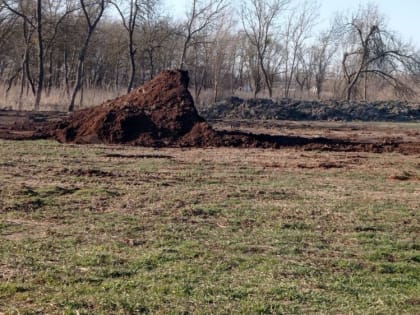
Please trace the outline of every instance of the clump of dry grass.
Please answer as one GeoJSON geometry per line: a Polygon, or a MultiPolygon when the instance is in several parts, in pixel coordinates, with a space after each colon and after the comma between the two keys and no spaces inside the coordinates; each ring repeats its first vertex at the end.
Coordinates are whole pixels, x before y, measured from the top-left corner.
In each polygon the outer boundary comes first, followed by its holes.
{"type": "MultiPolygon", "coordinates": [[[[33,110],[33,106],[35,98],[31,92],[25,92],[21,100],[19,100],[19,87],[15,86],[11,88],[7,93],[5,85],[0,85],[0,108],[18,110],[33,110]]],[[[112,99],[120,95],[124,94],[124,90],[90,88],[88,89],[84,88],[83,95],[82,106],[80,106],[80,96],[79,98],[77,108],[79,109],[98,105],[109,99],[112,99]]],[[[49,93],[45,92],[43,93],[40,106],[40,111],[67,111],[70,100],[70,96],[64,90],[58,89],[52,89],[49,93]]]]}

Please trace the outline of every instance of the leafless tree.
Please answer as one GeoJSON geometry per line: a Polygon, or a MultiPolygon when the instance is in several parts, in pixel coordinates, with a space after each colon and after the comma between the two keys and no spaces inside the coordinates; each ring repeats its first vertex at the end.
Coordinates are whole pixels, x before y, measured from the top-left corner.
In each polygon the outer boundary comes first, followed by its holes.
{"type": "Polygon", "coordinates": [[[183,38],[182,51],[179,66],[180,69],[186,69],[186,59],[188,50],[197,36],[204,31],[208,31],[208,28],[212,27],[217,20],[221,17],[223,12],[227,6],[227,0],[192,0],[192,5],[187,14],[186,20],[183,24],[182,36],[183,38]]]}
{"type": "Polygon", "coordinates": [[[201,102],[200,98],[202,90],[206,87],[210,73],[211,54],[211,43],[209,38],[207,38],[207,35],[199,36],[200,40],[195,40],[193,45],[190,48],[190,56],[188,59],[189,71],[191,79],[192,86],[194,93],[194,97],[197,104],[201,102]]]}
{"type": "MultiPolygon", "coordinates": [[[[209,53],[210,57],[210,69],[213,93],[213,102],[217,102],[220,93],[222,89],[222,82],[228,77],[227,72],[231,71],[232,67],[231,63],[234,63],[234,58],[231,54],[236,55],[234,39],[231,34],[230,30],[234,28],[235,21],[228,18],[233,13],[226,11],[224,17],[220,20],[211,40],[209,53]]],[[[226,85],[231,84],[231,82],[225,82],[226,85]]]]}
{"type": "Polygon", "coordinates": [[[2,4],[9,10],[23,19],[24,27],[24,32],[28,35],[30,31],[27,29],[26,25],[28,25],[34,30],[36,30],[37,37],[38,70],[38,79],[35,96],[35,102],[34,106],[35,110],[39,110],[39,106],[43,89],[44,79],[44,43],[42,27],[43,29],[43,24],[42,17],[43,19],[42,6],[42,0],[37,0],[33,9],[26,12],[23,10],[23,6],[21,1],[10,1],[2,0],[2,4]]]}
{"type": "MultiPolygon", "coordinates": [[[[270,96],[272,98],[273,90],[273,83],[267,70],[265,60],[267,56],[267,52],[269,45],[273,42],[274,38],[273,32],[279,17],[283,10],[289,2],[289,0],[250,0],[243,3],[241,10],[241,17],[244,30],[249,42],[254,46],[259,69],[255,71],[256,77],[257,79],[259,75],[260,70],[263,77],[270,96]]],[[[258,93],[257,88],[257,83],[255,86],[254,97],[258,93]]]]}
{"type": "Polygon", "coordinates": [[[291,11],[291,13],[288,17],[282,38],[284,45],[284,56],[285,60],[284,65],[284,96],[289,97],[291,86],[298,66],[299,54],[304,48],[305,43],[311,35],[312,29],[316,23],[318,15],[318,6],[317,2],[309,2],[305,0],[305,1],[291,11]]]}
{"type": "MultiPolygon", "coordinates": [[[[249,43],[249,39],[246,37],[246,61],[247,71],[252,82],[253,97],[256,98],[258,94],[263,88],[263,77],[261,68],[260,64],[260,60],[257,49],[254,45],[249,43]]],[[[268,83],[271,84],[271,82],[268,83]]]]}
{"type": "Polygon", "coordinates": [[[11,86],[18,76],[22,68],[18,66],[19,62],[14,62],[17,61],[16,55],[14,59],[11,55],[14,55],[12,46],[18,47],[16,40],[18,36],[16,31],[19,27],[19,17],[7,10],[3,3],[0,1],[0,82],[7,84],[6,93],[10,90],[11,86]],[[10,38],[15,38],[15,42],[11,41],[10,38]]]}
{"type": "Polygon", "coordinates": [[[0,43],[4,43],[3,42],[8,36],[12,31],[16,21],[17,16],[11,17],[6,6],[7,2],[6,3],[2,1],[1,3],[0,1],[0,43]]]}
{"type": "Polygon", "coordinates": [[[145,15],[149,15],[153,11],[155,7],[156,1],[152,0],[123,0],[110,1],[118,12],[121,18],[123,26],[126,31],[128,35],[128,46],[130,63],[131,71],[129,82],[127,90],[129,92],[132,90],[136,74],[136,68],[135,55],[137,51],[134,40],[134,34],[137,27],[138,27],[139,19],[142,19],[145,15]],[[128,8],[123,8],[127,3],[128,1],[128,8]]]}
{"type": "Polygon", "coordinates": [[[153,78],[157,72],[167,68],[172,68],[176,66],[178,58],[175,58],[178,37],[176,27],[172,25],[170,20],[167,16],[162,16],[158,6],[147,11],[143,18],[139,28],[138,37],[138,43],[143,61],[144,80],[148,80],[153,78]]]}
{"type": "Polygon", "coordinates": [[[252,81],[247,76],[248,71],[247,70],[247,38],[243,32],[240,32],[234,37],[237,43],[236,48],[236,56],[235,60],[236,66],[236,71],[232,73],[236,77],[237,85],[241,91],[247,81],[252,81]]]}
{"type": "Polygon", "coordinates": [[[299,50],[297,60],[297,64],[294,76],[296,82],[299,87],[301,98],[304,94],[305,90],[309,91],[311,89],[312,85],[313,78],[315,74],[315,46],[309,48],[303,47],[299,50]]]}
{"type": "Polygon", "coordinates": [[[98,24],[102,17],[105,10],[106,4],[106,0],[80,0],[80,3],[87,26],[86,35],[85,39],[81,47],[80,54],[79,52],[76,82],[73,91],[72,96],[68,110],[70,111],[74,111],[76,97],[82,87],[83,83],[84,71],[83,67],[88,47],[93,34],[98,24]]]}
{"type": "Polygon", "coordinates": [[[339,34],[336,30],[335,25],[332,25],[330,29],[326,31],[321,32],[318,37],[315,43],[311,48],[313,67],[313,71],[315,82],[315,89],[318,99],[320,99],[324,88],[324,84],[326,80],[328,69],[332,62],[338,48],[338,36],[339,34]]]}
{"type": "Polygon", "coordinates": [[[38,41],[38,82],[36,94],[35,105],[35,110],[39,110],[40,103],[41,99],[41,95],[43,90],[44,80],[44,47],[43,30],[42,32],[43,26],[42,19],[43,15],[42,10],[42,0],[37,0],[36,21],[36,25],[38,41]]]}
{"type": "Polygon", "coordinates": [[[354,89],[361,79],[364,79],[365,87],[364,97],[367,98],[367,81],[370,76],[378,77],[384,80],[394,88],[397,93],[404,95],[414,94],[413,90],[404,80],[406,74],[418,75],[420,72],[420,60],[418,56],[410,45],[402,41],[388,29],[384,19],[376,5],[369,4],[365,7],[362,7],[354,14],[349,18],[342,21],[342,27],[346,40],[346,49],[343,55],[342,62],[342,67],[346,85],[345,90],[346,99],[351,100],[354,89]]]}

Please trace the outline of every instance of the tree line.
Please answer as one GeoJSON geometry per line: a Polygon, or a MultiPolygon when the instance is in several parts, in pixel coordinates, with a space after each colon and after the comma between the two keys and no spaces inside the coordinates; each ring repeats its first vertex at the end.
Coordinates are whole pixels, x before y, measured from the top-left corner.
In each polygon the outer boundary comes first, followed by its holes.
{"type": "Polygon", "coordinates": [[[0,0],[0,82],[6,98],[12,89],[18,91],[17,104],[21,107],[25,95],[33,96],[33,109],[38,110],[44,97],[57,90],[62,91],[70,111],[83,104],[83,91],[91,88],[129,92],[136,86],[152,78],[163,69],[180,68],[189,71],[191,80],[190,87],[197,102],[204,91],[211,91],[211,101],[216,101],[224,95],[231,95],[240,91],[256,97],[261,95],[287,97],[303,95],[319,98],[325,97],[369,99],[377,95],[371,91],[389,87],[400,97],[414,97],[420,75],[420,55],[417,48],[389,29],[386,19],[376,4],[370,3],[349,14],[338,13],[327,28],[319,29],[319,3],[307,0],[245,0],[237,8],[227,0],[192,0],[183,17],[174,18],[165,13],[159,0],[0,0]]]}

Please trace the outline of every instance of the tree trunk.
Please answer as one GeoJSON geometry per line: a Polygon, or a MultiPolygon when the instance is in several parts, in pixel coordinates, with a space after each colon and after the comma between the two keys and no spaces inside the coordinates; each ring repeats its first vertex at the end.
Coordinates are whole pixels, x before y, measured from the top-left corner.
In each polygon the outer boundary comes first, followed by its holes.
{"type": "Polygon", "coordinates": [[[134,47],[133,40],[131,36],[130,37],[129,52],[130,58],[131,72],[130,79],[127,91],[128,93],[132,90],[135,78],[136,71],[135,56],[136,50],[134,47]]]}
{"type": "Polygon", "coordinates": [[[88,26],[88,30],[87,35],[80,52],[79,56],[79,60],[78,64],[76,81],[68,110],[70,111],[74,111],[76,97],[81,88],[82,88],[84,75],[84,62],[87,52],[88,46],[90,42],[91,37],[93,33],[103,14],[105,7],[105,0],[101,0],[99,4],[100,6],[99,11],[92,24],[91,20],[86,9],[84,0],[80,0],[82,7],[88,26]]]}
{"type": "Polygon", "coordinates": [[[64,60],[65,80],[65,86],[66,94],[69,95],[70,95],[70,88],[69,77],[69,73],[68,58],[67,49],[65,49],[64,54],[64,60]]]}
{"type": "Polygon", "coordinates": [[[37,112],[39,109],[42,94],[44,79],[44,47],[42,31],[42,0],[37,0],[37,22],[38,44],[38,83],[37,87],[35,103],[34,107],[37,112]]]}
{"type": "Polygon", "coordinates": [[[354,77],[349,83],[348,81],[348,85],[346,89],[346,98],[348,102],[349,100],[350,102],[353,90],[353,89],[359,78],[361,73],[361,68],[354,76],[354,77]]]}
{"type": "Polygon", "coordinates": [[[346,89],[346,100],[349,101],[351,100],[352,88],[352,86],[348,86],[346,89]]]}
{"type": "Polygon", "coordinates": [[[184,70],[185,70],[185,62],[187,50],[190,39],[191,38],[187,38],[184,43],[181,57],[180,62],[179,69],[184,70]]]}
{"type": "Polygon", "coordinates": [[[218,95],[219,83],[217,78],[215,78],[214,83],[214,89],[213,87],[214,91],[213,98],[213,103],[216,103],[218,100],[218,95]]]}
{"type": "Polygon", "coordinates": [[[289,74],[286,69],[286,77],[285,92],[285,96],[287,99],[290,95],[291,82],[292,82],[296,64],[296,51],[295,49],[291,65],[290,66],[290,77],[289,74]]]}
{"type": "Polygon", "coordinates": [[[119,85],[119,75],[120,71],[119,62],[117,59],[115,62],[115,73],[114,77],[115,77],[114,84],[114,88],[117,92],[119,85]]]}
{"type": "Polygon", "coordinates": [[[52,89],[54,79],[53,62],[53,50],[51,49],[48,55],[49,55],[48,66],[48,71],[46,87],[46,92],[47,98],[50,94],[52,89]]]}
{"type": "Polygon", "coordinates": [[[365,73],[364,78],[364,101],[367,101],[367,85],[368,77],[367,73],[365,73]]]}
{"type": "Polygon", "coordinates": [[[22,65],[22,70],[20,86],[18,101],[18,109],[19,111],[22,110],[24,88],[25,84],[25,70],[26,54],[27,54],[25,50],[24,55],[24,57],[22,65]]]}
{"type": "Polygon", "coordinates": [[[154,75],[155,77],[155,72],[154,55],[154,48],[152,48],[148,50],[149,59],[150,69],[150,79],[153,79],[154,75]]]}
{"type": "Polygon", "coordinates": [[[322,89],[323,87],[321,82],[317,82],[316,84],[316,88],[317,98],[319,100],[321,99],[321,95],[322,89]]]}
{"type": "Polygon", "coordinates": [[[27,70],[29,56],[28,49],[29,51],[28,45],[25,44],[25,47],[23,55],[21,67],[22,71],[21,76],[21,81],[19,94],[18,101],[18,110],[21,110],[22,108],[23,97],[25,84],[26,80],[27,70]]]}
{"type": "Polygon", "coordinates": [[[83,68],[88,46],[90,41],[91,36],[93,31],[89,29],[89,31],[86,38],[79,55],[78,67],[76,81],[72,95],[71,101],[68,109],[70,112],[74,111],[75,107],[75,102],[77,95],[79,92],[81,88],[83,83],[84,70],[83,68]]]}
{"type": "Polygon", "coordinates": [[[258,55],[260,56],[258,57],[261,70],[263,74],[265,83],[267,87],[269,93],[269,97],[272,98],[272,85],[268,74],[264,66],[262,55],[258,55]]]}
{"type": "MultiPolygon", "coordinates": [[[[351,98],[352,92],[355,85],[359,79],[364,67],[364,62],[362,62],[357,72],[355,73],[354,74],[352,79],[351,76],[348,76],[347,79],[346,95],[346,99],[348,102],[351,98]]],[[[345,59],[343,62],[344,70],[345,68],[345,59]]],[[[344,72],[347,73],[347,71],[344,72]]]]}

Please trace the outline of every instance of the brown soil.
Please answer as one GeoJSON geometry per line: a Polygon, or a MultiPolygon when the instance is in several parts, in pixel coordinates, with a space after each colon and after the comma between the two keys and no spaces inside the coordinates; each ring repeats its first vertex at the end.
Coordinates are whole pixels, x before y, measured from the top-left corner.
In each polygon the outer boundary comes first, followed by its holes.
{"type": "Polygon", "coordinates": [[[295,146],[310,150],[358,151],[381,152],[396,151],[404,153],[420,153],[420,141],[407,143],[396,139],[384,141],[356,141],[346,138],[339,139],[326,136],[310,137],[302,137],[290,134],[282,135],[254,134],[238,130],[234,131],[216,130],[207,123],[198,113],[194,105],[193,99],[188,90],[188,75],[186,71],[173,70],[163,72],[153,80],[125,95],[98,106],[78,111],[69,116],[62,113],[26,113],[0,111],[0,137],[7,139],[23,139],[54,138],[61,142],[72,143],[92,143],[123,144],[158,147],[166,146],[177,147],[217,147],[221,146],[244,147],[278,148],[286,146],[295,146]]]}
{"type": "Polygon", "coordinates": [[[49,127],[56,124],[69,116],[67,113],[59,112],[44,112],[22,111],[0,110],[0,138],[12,140],[30,140],[49,137],[49,127]]]}
{"type": "Polygon", "coordinates": [[[62,142],[87,143],[119,143],[148,146],[194,145],[198,138],[204,136],[211,136],[214,132],[206,122],[198,114],[194,105],[193,99],[188,90],[188,73],[183,71],[165,71],[151,81],[128,94],[107,102],[99,106],[75,112],[70,118],[59,124],[57,129],[52,131],[53,137],[62,142]]]}

